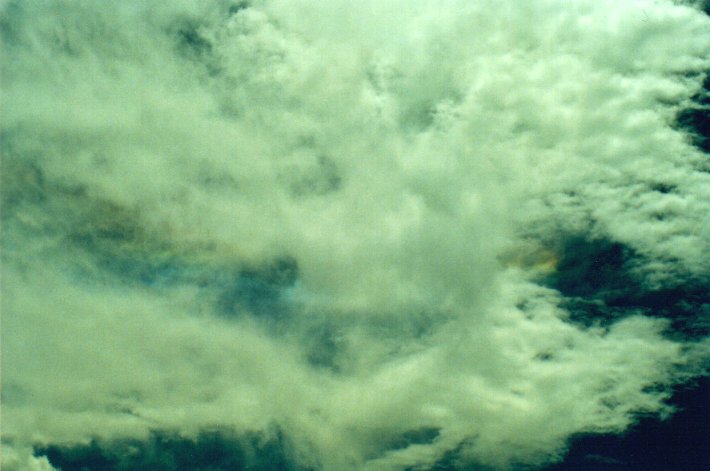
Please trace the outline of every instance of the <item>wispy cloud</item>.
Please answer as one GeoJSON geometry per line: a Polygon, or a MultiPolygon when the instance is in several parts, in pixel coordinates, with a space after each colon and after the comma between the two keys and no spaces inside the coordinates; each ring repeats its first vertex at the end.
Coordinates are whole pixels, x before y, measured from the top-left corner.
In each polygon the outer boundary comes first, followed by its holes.
{"type": "Polygon", "coordinates": [[[2,336],[3,461],[9,469],[51,469],[73,456],[136,467],[160,447],[180,464],[179,447],[213,446],[223,451],[219,463],[262,463],[267,452],[295,469],[426,469],[445,462],[505,469],[515,464],[538,466],[560,459],[572,435],[624,431],[641,414],[668,415],[671,386],[703,373],[708,360],[707,293],[710,286],[710,177],[706,157],[675,119],[699,92],[710,63],[710,21],[699,10],[673,2],[562,1],[396,2],[214,2],[2,2],[2,336]]]}

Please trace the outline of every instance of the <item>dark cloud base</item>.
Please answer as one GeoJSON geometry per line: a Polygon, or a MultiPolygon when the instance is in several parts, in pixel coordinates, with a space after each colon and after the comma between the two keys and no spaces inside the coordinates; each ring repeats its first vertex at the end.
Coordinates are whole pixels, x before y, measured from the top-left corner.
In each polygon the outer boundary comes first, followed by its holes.
{"type": "MultiPolygon", "coordinates": [[[[224,430],[202,431],[196,438],[184,438],[177,432],[154,431],[146,441],[133,439],[110,441],[95,439],[88,444],[35,446],[34,456],[47,458],[52,465],[65,471],[92,471],[155,470],[159,471],[194,470],[249,470],[310,471],[317,469],[298,464],[283,434],[277,431],[269,438],[260,433],[240,434],[224,430]]],[[[413,445],[430,443],[438,437],[440,431],[435,428],[423,428],[409,431],[388,441],[387,445],[390,450],[403,449],[413,445]]],[[[454,466],[455,449],[434,469],[446,469],[440,466],[454,466]]]]}
{"type": "Polygon", "coordinates": [[[215,471],[220,470],[252,470],[305,471],[309,469],[295,466],[292,459],[287,456],[288,448],[282,435],[276,432],[274,437],[265,437],[258,433],[238,435],[227,431],[204,431],[193,439],[185,438],[176,433],[154,431],[148,440],[130,440],[108,441],[93,440],[87,445],[50,445],[35,448],[35,456],[46,456],[52,465],[65,471],[106,471],[151,470],[162,471],[185,470],[215,471]]]}

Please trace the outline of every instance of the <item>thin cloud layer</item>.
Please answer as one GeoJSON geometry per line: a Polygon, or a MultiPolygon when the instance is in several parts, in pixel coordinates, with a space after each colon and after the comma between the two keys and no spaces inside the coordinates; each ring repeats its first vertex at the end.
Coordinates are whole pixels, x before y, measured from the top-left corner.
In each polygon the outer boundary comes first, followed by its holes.
{"type": "Polygon", "coordinates": [[[675,120],[699,93],[710,62],[710,20],[693,6],[664,1],[404,2],[212,2],[81,2],[7,1],[2,3],[2,196],[3,250],[2,345],[3,463],[9,470],[108,465],[118,469],[211,465],[184,461],[183,447],[199,458],[220,456],[215,466],[269,468],[268,456],[285,469],[429,469],[437,465],[507,469],[518,464],[538,468],[563,458],[569,439],[581,433],[621,433],[641,414],[669,416],[671,387],[704,373],[709,358],[707,309],[710,284],[710,176],[707,158],[675,120]]]}

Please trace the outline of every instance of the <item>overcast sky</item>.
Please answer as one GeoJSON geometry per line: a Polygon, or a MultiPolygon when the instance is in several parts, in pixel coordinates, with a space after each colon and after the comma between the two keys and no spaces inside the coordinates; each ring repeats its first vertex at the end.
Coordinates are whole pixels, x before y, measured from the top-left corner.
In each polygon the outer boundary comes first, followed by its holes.
{"type": "Polygon", "coordinates": [[[2,460],[6,470],[133,469],[235,468],[339,470],[539,469],[564,459],[571,438],[584,434],[621,434],[642,417],[670,417],[672,390],[706,373],[710,357],[710,164],[688,129],[677,125],[678,114],[696,106],[710,62],[710,18],[689,2],[663,0],[289,1],[70,1],[0,0],[2,203],[2,460]],[[205,457],[202,464],[186,461],[180,449],[205,457]],[[223,454],[199,451],[212,445],[223,454]]]}

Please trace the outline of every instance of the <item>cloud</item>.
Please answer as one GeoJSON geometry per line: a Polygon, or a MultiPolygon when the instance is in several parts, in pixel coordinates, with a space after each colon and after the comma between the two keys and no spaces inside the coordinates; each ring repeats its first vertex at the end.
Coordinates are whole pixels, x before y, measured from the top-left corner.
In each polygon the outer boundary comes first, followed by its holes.
{"type": "Polygon", "coordinates": [[[707,318],[710,182],[703,153],[674,119],[701,90],[710,46],[708,19],[700,11],[673,2],[539,1],[529,2],[360,3],[183,1],[167,4],[76,2],[3,2],[0,23],[3,44],[2,205],[3,230],[2,371],[4,465],[9,469],[69,467],[85,458],[122,463],[149,462],[168,436],[167,454],[219,441],[230,461],[261,456],[254,442],[273,445],[293,469],[427,469],[443,462],[503,469],[519,464],[537,467],[562,458],[569,439],[581,433],[620,433],[642,414],[669,415],[672,386],[704,373],[708,361],[707,318]]]}

